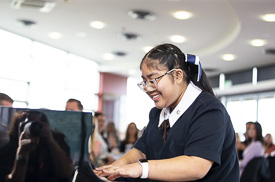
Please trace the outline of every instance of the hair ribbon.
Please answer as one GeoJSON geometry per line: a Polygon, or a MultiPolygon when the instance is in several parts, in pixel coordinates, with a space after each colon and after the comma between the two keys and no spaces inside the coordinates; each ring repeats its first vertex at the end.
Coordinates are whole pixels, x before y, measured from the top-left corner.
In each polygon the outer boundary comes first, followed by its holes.
{"type": "Polygon", "coordinates": [[[202,73],[201,62],[200,64],[199,58],[198,56],[189,54],[186,54],[185,57],[185,62],[195,65],[199,66],[198,67],[198,72],[197,81],[200,81],[202,73]]]}

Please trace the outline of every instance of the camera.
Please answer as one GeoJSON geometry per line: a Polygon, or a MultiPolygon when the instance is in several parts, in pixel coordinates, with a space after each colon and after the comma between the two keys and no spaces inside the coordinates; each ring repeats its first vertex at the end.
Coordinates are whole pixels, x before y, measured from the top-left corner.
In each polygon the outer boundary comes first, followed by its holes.
{"type": "Polygon", "coordinates": [[[25,121],[20,123],[19,128],[19,137],[20,135],[24,130],[26,135],[26,136],[30,138],[33,137],[40,137],[42,135],[44,128],[43,130],[43,126],[41,122],[37,121],[33,121],[26,119],[25,121]]]}

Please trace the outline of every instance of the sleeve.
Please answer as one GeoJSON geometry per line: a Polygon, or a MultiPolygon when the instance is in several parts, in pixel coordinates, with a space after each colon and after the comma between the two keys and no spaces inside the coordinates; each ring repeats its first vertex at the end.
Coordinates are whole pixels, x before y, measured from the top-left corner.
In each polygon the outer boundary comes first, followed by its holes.
{"type": "Polygon", "coordinates": [[[211,108],[213,109],[208,109],[194,117],[189,129],[189,133],[186,145],[185,151],[185,155],[191,156],[195,156],[210,160],[220,165],[221,163],[221,157],[224,140],[226,133],[226,121],[224,112],[220,109],[215,109],[211,108]]]}
{"type": "Polygon", "coordinates": [[[146,155],[147,155],[147,150],[148,150],[147,146],[146,141],[148,134],[148,132],[150,128],[152,122],[150,122],[154,120],[152,119],[156,117],[158,112],[156,111],[159,109],[155,108],[152,108],[149,114],[149,122],[148,124],[143,132],[142,136],[140,137],[134,145],[133,147],[139,150],[146,155]]]}
{"type": "Polygon", "coordinates": [[[148,133],[148,125],[150,124],[148,124],[144,131],[142,135],[137,141],[134,145],[133,147],[139,150],[146,155],[147,155],[147,148],[146,141],[148,133]]]}

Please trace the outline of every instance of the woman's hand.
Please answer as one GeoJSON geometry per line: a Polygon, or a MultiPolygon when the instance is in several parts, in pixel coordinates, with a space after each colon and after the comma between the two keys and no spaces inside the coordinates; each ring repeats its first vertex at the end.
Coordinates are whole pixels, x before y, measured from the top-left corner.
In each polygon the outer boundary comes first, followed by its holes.
{"type": "Polygon", "coordinates": [[[114,165],[109,165],[98,168],[96,168],[95,173],[100,177],[107,177],[107,179],[112,181],[120,177],[122,177],[139,178],[142,174],[142,167],[138,162],[130,164],[120,166],[114,165]]]}
{"type": "Polygon", "coordinates": [[[28,156],[28,155],[30,152],[31,151],[38,145],[39,141],[39,137],[27,138],[26,137],[25,131],[23,131],[20,135],[19,139],[19,143],[17,151],[18,156],[19,155],[28,156]]]}

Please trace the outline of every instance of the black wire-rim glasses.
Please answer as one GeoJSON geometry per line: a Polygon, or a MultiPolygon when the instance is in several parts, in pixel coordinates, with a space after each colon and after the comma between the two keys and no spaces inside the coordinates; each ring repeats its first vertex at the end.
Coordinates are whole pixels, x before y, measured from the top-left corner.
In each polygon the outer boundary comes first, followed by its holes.
{"type": "Polygon", "coordinates": [[[160,76],[154,79],[147,81],[142,81],[142,82],[137,84],[140,89],[145,92],[147,92],[148,88],[150,88],[152,92],[153,91],[157,89],[157,81],[159,80],[166,75],[174,71],[175,69],[176,71],[175,67],[174,69],[172,69],[160,76]]]}

